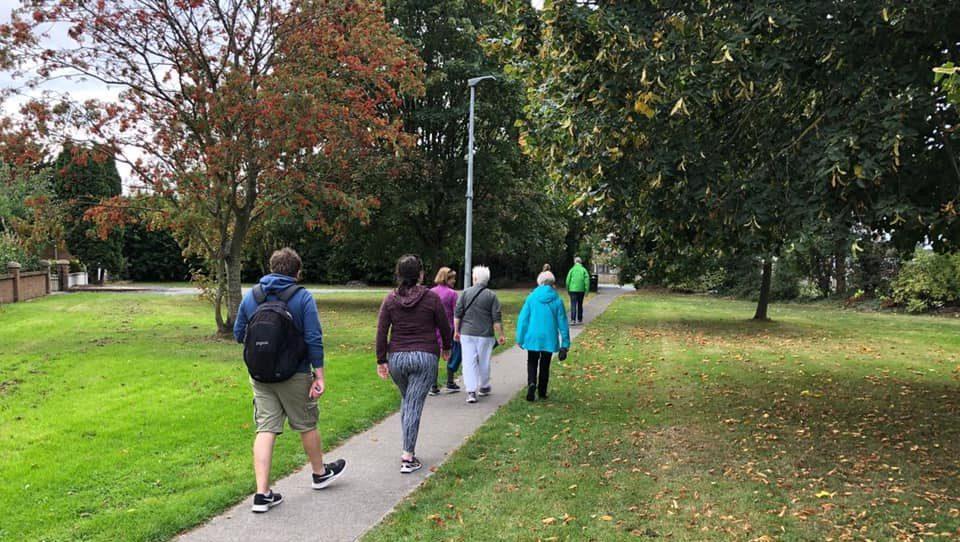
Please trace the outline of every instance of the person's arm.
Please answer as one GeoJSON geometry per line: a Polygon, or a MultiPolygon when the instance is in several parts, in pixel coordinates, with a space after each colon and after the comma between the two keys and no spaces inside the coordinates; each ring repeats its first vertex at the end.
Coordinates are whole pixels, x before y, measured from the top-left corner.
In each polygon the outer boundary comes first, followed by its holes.
{"type": "Polygon", "coordinates": [[[556,306],[555,311],[557,321],[561,340],[561,349],[569,349],[571,344],[569,329],[569,324],[565,307],[562,300],[558,298],[558,302],[556,306]]]}
{"type": "Polygon", "coordinates": [[[312,295],[307,290],[302,290],[303,302],[302,320],[304,341],[307,347],[307,355],[313,370],[313,382],[309,392],[309,397],[314,400],[325,392],[324,368],[324,353],[322,337],[322,330],[316,303],[312,295]]]}
{"type": "Polygon", "coordinates": [[[497,337],[498,343],[502,346],[505,342],[505,337],[502,324],[502,314],[501,305],[498,298],[494,292],[494,299],[491,305],[491,314],[494,325],[494,331],[497,337]]]}
{"type": "Polygon", "coordinates": [[[524,347],[525,336],[527,331],[530,310],[529,309],[530,298],[528,297],[522,307],[520,314],[518,315],[515,336],[516,344],[523,349],[524,347]]]}
{"type": "Polygon", "coordinates": [[[322,330],[317,307],[315,300],[309,292],[303,290],[305,296],[303,314],[303,329],[304,339],[308,349],[308,356],[311,366],[315,369],[322,369],[324,365],[324,352],[322,334],[322,330]]]}
{"type": "Polygon", "coordinates": [[[391,320],[387,304],[390,294],[383,300],[379,313],[376,336],[376,356],[378,365],[387,365],[388,334],[391,326],[391,320]]]}
{"type": "Polygon", "coordinates": [[[433,310],[435,327],[440,333],[444,359],[449,359],[449,354],[452,348],[452,332],[446,310],[443,306],[442,301],[438,297],[433,310]]]}
{"type": "Polygon", "coordinates": [[[569,291],[571,282],[575,269],[575,267],[574,267],[569,270],[568,269],[568,274],[566,275],[565,284],[566,289],[569,291]]]}
{"type": "Polygon", "coordinates": [[[233,331],[235,338],[238,343],[243,343],[245,336],[248,319],[244,306],[246,299],[243,299],[238,309],[234,326],[233,331]]]}
{"type": "Polygon", "coordinates": [[[455,307],[454,314],[455,315],[454,319],[453,340],[458,342],[461,340],[460,331],[461,320],[464,314],[464,304],[465,294],[458,297],[455,307]]]}

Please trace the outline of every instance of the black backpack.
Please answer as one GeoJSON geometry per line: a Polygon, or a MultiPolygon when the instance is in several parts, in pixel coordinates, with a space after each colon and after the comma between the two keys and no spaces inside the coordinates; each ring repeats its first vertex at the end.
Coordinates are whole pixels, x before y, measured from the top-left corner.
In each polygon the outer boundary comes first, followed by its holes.
{"type": "Polygon", "coordinates": [[[244,360],[250,375],[256,381],[268,383],[286,381],[296,373],[307,352],[306,344],[301,330],[297,330],[286,302],[303,287],[296,285],[291,285],[277,294],[277,300],[267,301],[267,296],[260,285],[256,285],[251,292],[258,305],[247,326],[244,343],[244,360]]]}

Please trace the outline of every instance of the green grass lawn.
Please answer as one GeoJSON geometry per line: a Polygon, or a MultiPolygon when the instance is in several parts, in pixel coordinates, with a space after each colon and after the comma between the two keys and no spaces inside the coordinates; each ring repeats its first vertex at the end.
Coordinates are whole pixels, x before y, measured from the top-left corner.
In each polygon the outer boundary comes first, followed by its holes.
{"type": "MultiPolygon", "coordinates": [[[[14,305],[0,305],[0,452],[0,541],[43,540],[163,541],[234,504],[254,491],[251,463],[252,423],[251,393],[239,345],[213,337],[212,309],[190,296],[86,293],[54,296],[14,305]]],[[[317,298],[324,329],[328,390],[321,402],[321,430],[328,447],[363,429],[395,410],[399,402],[394,386],[376,377],[373,347],[376,315],[382,295],[343,293],[317,298]]],[[[289,432],[279,439],[273,467],[275,476],[291,472],[306,462],[297,437],[289,432]]],[[[504,291],[505,318],[510,329],[523,294],[504,291]]]]}
{"type": "Polygon", "coordinates": [[[927,540],[960,538],[960,320],[884,314],[864,314],[821,307],[773,306],[773,323],[752,323],[753,304],[716,299],[640,293],[621,298],[577,339],[568,361],[554,371],[550,400],[528,404],[520,395],[497,414],[418,491],[363,540],[367,542],[405,540],[745,540],[927,540]]]}

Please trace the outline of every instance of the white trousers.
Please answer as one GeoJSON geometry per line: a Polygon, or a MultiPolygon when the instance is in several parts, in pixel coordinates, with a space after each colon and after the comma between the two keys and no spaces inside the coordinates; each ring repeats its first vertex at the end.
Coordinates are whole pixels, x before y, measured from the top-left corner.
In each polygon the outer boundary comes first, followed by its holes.
{"type": "Polygon", "coordinates": [[[490,387],[490,364],[493,347],[495,341],[495,337],[486,337],[461,335],[462,371],[466,392],[475,392],[481,387],[490,387]]]}

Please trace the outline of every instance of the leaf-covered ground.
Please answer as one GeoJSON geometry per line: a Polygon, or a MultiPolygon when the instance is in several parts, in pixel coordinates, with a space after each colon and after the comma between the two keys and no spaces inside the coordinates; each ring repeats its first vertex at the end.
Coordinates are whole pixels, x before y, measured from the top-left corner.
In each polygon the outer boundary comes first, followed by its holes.
{"type": "Polygon", "coordinates": [[[519,396],[501,411],[418,491],[364,540],[604,540],[631,539],[700,540],[930,540],[960,538],[960,320],[847,312],[822,307],[774,306],[772,323],[752,323],[750,304],[708,298],[641,294],[620,299],[579,337],[567,363],[555,369],[550,400],[529,404],[519,396]]]}

